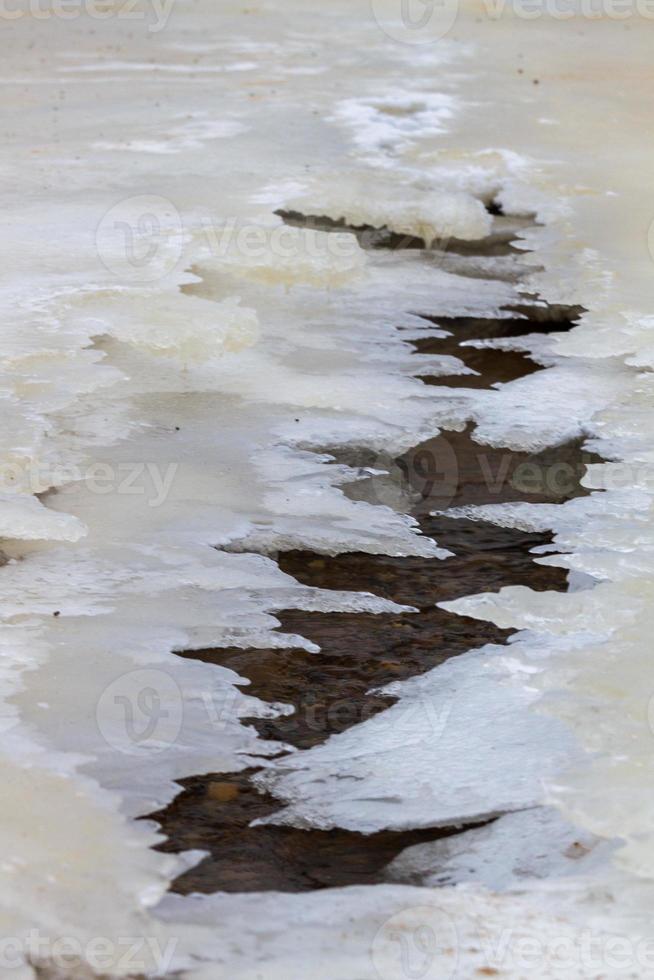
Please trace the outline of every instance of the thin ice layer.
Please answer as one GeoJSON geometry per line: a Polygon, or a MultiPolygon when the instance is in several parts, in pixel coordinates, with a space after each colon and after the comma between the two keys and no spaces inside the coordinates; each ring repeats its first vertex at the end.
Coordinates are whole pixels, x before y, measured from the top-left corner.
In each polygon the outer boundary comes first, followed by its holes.
{"type": "Polygon", "coordinates": [[[461,834],[407,848],[384,870],[384,878],[388,882],[437,887],[445,885],[480,884],[493,891],[519,890],[539,879],[585,875],[605,871],[616,843],[602,841],[564,820],[554,807],[533,807],[506,814],[486,826],[469,830],[461,834]]]}
{"type": "Polygon", "coordinates": [[[384,712],[314,748],[269,763],[255,782],[287,804],[264,822],[327,829],[339,826],[366,833],[386,829],[461,825],[534,805],[542,799],[542,781],[557,774],[575,755],[574,745],[563,726],[548,718],[535,716],[531,708],[535,696],[524,688],[510,685],[511,661],[504,662],[504,648],[491,646],[455,658],[424,675],[383,689],[400,700],[384,712]]]}

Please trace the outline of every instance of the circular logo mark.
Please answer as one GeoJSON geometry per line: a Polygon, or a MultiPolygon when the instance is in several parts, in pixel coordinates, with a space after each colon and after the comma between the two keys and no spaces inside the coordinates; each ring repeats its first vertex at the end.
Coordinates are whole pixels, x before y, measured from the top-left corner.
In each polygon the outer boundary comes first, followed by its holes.
{"type": "Polygon", "coordinates": [[[417,906],[400,911],[385,921],[374,937],[371,953],[374,967],[380,980],[449,980],[456,971],[458,956],[458,940],[457,931],[452,916],[435,906],[417,906]]]}
{"type": "Polygon", "coordinates": [[[374,18],[382,31],[392,40],[408,44],[423,44],[432,43],[444,37],[454,25],[458,12],[458,0],[370,0],[374,18]]]}
{"type": "Polygon", "coordinates": [[[415,514],[425,514],[433,510],[443,510],[449,506],[456,495],[459,481],[459,471],[456,453],[450,442],[442,434],[396,459],[385,453],[379,454],[372,465],[375,475],[370,478],[369,498],[372,502],[386,505],[398,510],[410,510],[415,514]]]}
{"type": "Polygon", "coordinates": [[[396,458],[387,453],[380,453],[366,470],[371,474],[367,480],[366,493],[364,499],[373,504],[381,504],[401,512],[409,511],[417,499],[417,495],[409,478],[409,469],[404,458],[396,458]]]}
{"type": "Polygon", "coordinates": [[[133,754],[147,754],[164,750],[175,742],[181,729],[183,717],[183,700],[179,686],[167,672],[155,669],[136,669],[120,676],[105,688],[97,704],[96,717],[99,730],[108,745],[124,753],[133,754]]]}
{"type": "Polygon", "coordinates": [[[181,257],[186,239],[180,215],[174,205],[168,199],[154,195],[142,195],[124,199],[108,210],[98,225],[95,238],[98,255],[104,266],[122,280],[134,283],[150,283],[162,279],[174,269],[181,257]]]}

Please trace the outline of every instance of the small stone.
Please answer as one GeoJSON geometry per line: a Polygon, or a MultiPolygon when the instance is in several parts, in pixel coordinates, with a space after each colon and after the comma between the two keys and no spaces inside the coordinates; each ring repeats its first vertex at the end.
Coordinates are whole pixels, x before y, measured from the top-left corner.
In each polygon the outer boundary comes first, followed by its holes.
{"type": "Polygon", "coordinates": [[[207,796],[214,801],[221,803],[225,803],[233,801],[238,797],[240,790],[238,784],[227,782],[221,782],[216,781],[209,783],[207,789],[207,796]]]}

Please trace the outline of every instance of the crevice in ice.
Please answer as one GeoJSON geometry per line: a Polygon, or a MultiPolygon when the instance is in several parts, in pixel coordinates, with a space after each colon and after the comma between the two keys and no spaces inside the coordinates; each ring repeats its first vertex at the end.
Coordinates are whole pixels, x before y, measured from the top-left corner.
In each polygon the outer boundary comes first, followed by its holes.
{"type": "MultiPolygon", "coordinates": [[[[365,833],[312,819],[274,823],[280,800],[286,799],[283,784],[285,759],[297,763],[305,753],[385,712],[401,696],[384,688],[428,673],[447,661],[488,643],[504,644],[512,633],[481,620],[455,615],[439,603],[509,585],[523,585],[537,591],[566,591],[568,578],[561,568],[535,564],[529,552],[547,547],[551,537],[474,521],[447,518],[446,509],[507,502],[556,503],[586,493],[579,483],[581,439],[539,453],[513,452],[476,443],[474,426],[464,421],[398,456],[351,445],[321,446],[332,455],[331,465],[354,469],[341,483],[346,499],[384,506],[416,520],[422,535],[450,551],[446,576],[435,575],[431,552],[402,559],[361,552],[331,555],[287,545],[276,556],[281,570],[305,586],[340,594],[369,592],[397,604],[397,612],[324,612],[281,607],[279,628],[285,636],[306,637],[307,646],[238,646],[177,651],[181,657],[230,669],[256,702],[287,708],[241,716],[268,745],[279,743],[280,751],[260,768],[179,780],[183,790],[167,808],[154,815],[167,838],[162,851],[203,850],[209,854],[197,867],[187,870],[173,886],[179,891],[292,891],[373,882],[391,858],[407,847],[451,836],[462,825],[500,811],[491,804],[462,819],[423,821],[419,830],[380,825],[365,833]],[[552,466],[574,462],[571,485],[547,481],[552,466]],[[539,478],[528,486],[524,478],[527,468],[539,478]]],[[[521,303],[506,304],[494,317],[418,313],[439,329],[404,334],[426,366],[431,355],[440,365],[433,375],[427,369],[419,375],[425,385],[471,392],[515,381],[539,369],[537,361],[522,350],[495,350],[492,341],[569,331],[582,310],[546,305],[536,296],[526,296],[521,303]]],[[[322,231],[352,231],[364,248],[376,250],[428,251],[425,239],[367,225],[349,226],[345,220],[285,211],[277,213],[290,225],[322,231]]],[[[500,256],[514,250],[515,223],[491,207],[495,228],[487,238],[476,242],[439,241],[439,248],[463,255],[500,256]]],[[[404,789],[386,799],[391,809],[402,804],[404,789]]],[[[240,547],[256,549],[252,535],[240,547]]],[[[376,797],[381,813],[386,801],[376,797]]]]}
{"type": "Polygon", "coordinates": [[[420,519],[419,525],[423,533],[434,537],[442,547],[447,538],[424,523],[424,517],[432,511],[446,512],[450,509],[481,505],[488,506],[520,501],[530,504],[560,503],[590,493],[582,482],[587,466],[598,461],[599,456],[586,450],[581,438],[538,452],[507,451],[500,447],[483,445],[475,440],[475,426],[469,423],[461,432],[446,431],[399,456],[382,453],[350,452],[339,457],[360,468],[361,479],[344,487],[345,494],[351,499],[384,504],[400,511],[411,509],[412,514],[420,519]]]}
{"type": "Polygon", "coordinates": [[[257,770],[247,770],[240,773],[211,777],[195,777],[184,782],[184,791],[163,814],[154,815],[168,832],[176,828],[161,850],[198,849],[210,852],[204,861],[178,878],[174,890],[182,894],[196,893],[264,891],[299,892],[361,884],[381,883],[383,868],[406,848],[442,839],[482,825],[482,821],[460,826],[367,834],[340,829],[320,831],[286,827],[251,826],[254,820],[262,820],[279,809],[279,802],[272,796],[257,789],[251,780],[257,770]]]}
{"type": "MultiPolygon", "coordinates": [[[[494,349],[490,344],[495,340],[510,337],[517,324],[524,329],[526,325],[524,320],[461,318],[449,321],[439,317],[438,325],[446,329],[449,336],[444,337],[418,336],[410,340],[417,353],[428,356],[448,356],[464,365],[468,370],[463,374],[460,369],[449,374],[430,375],[427,371],[419,375],[425,383],[470,389],[481,388],[490,388],[513,381],[532,373],[537,366],[533,358],[523,350],[494,349]]],[[[557,324],[568,321],[555,320],[557,324]]],[[[557,325],[556,332],[561,328],[557,325]]]]}
{"type": "MultiPolygon", "coordinates": [[[[265,702],[291,704],[294,712],[276,717],[244,718],[263,738],[300,751],[322,744],[326,740],[385,711],[397,698],[378,688],[427,672],[450,659],[488,642],[504,643],[512,633],[484,622],[448,613],[436,605],[442,597],[466,596],[482,587],[494,591],[510,584],[521,584],[540,591],[564,591],[567,586],[564,570],[535,564],[529,552],[550,540],[548,534],[529,534],[484,523],[423,515],[420,526],[456,553],[447,563],[447,577],[435,575],[430,559],[345,554],[331,557],[312,553],[290,552],[279,555],[280,567],[296,579],[314,588],[355,591],[365,590],[419,610],[418,614],[310,613],[290,609],[280,614],[283,631],[308,637],[320,652],[274,647],[267,649],[225,648],[187,651],[183,656],[226,667],[241,677],[249,694],[265,702]]],[[[250,827],[250,822],[271,816],[280,802],[255,790],[250,781],[256,770],[245,773],[200,776],[182,781],[183,791],[165,811],[154,815],[167,837],[166,852],[196,848],[210,852],[202,864],[186,872],[174,887],[184,891],[290,890],[372,882],[391,854],[408,847],[411,832],[361,834],[335,829],[331,831],[268,825],[250,827]]],[[[483,472],[479,469],[462,490],[460,499],[496,499],[485,487],[483,472]]],[[[423,829],[423,842],[454,833],[453,827],[423,829]]]]}
{"type": "Polygon", "coordinates": [[[501,216],[505,214],[504,210],[501,204],[498,199],[494,198],[490,202],[486,204],[486,209],[489,214],[496,216],[501,216]]]}
{"type": "Polygon", "coordinates": [[[534,295],[529,302],[506,305],[503,309],[501,317],[494,318],[436,315],[425,312],[418,313],[422,318],[464,340],[524,337],[532,333],[546,334],[569,332],[576,325],[584,312],[584,308],[579,306],[566,306],[545,303],[534,295]]]}
{"type": "MultiPolygon", "coordinates": [[[[455,554],[447,562],[447,576],[435,575],[431,559],[375,556],[358,553],[333,556],[294,551],[279,554],[280,568],[310,588],[357,593],[364,589],[401,605],[419,609],[417,613],[386,614],[305,612],[293,608],[280,613],[282,631],[307,637],[320,652],[274,646],[267,649],[220,648],[188,651],[180,655],[230,669],[241,677],[248,693],[263,702],[292,705],[292,713],[246,719],[263,739],[302,752],[383,712],[398,699],[383,687],[427,672],[450,659],[488,642],[505,643],[512,632],[447,612],[436,605],[444,597],[466,596],[483,588],[493,590],[518,583],[539,591],[566,591],[567,582],[564,570],[535,564],[529,552],[551,540],[546,533],[530,534],[485,523],[429,515],[437,494],[434,490],[415,507],[423,533],[432,535],[455,554]]],[[[175,887],[182,891],[298,890],[374,881],[390,855],[409,845],[405,832],[381,832],[363,836],[355,831],[249,824],[273,816],[280,803],[252,786],[257,769],[246,773],[199,776],[182,782],[184,790],[166,810],[155,815],[167,837],[166,852],[195,848],[210,852],[202,863],[184,874],[175,887]]],[[[509,476],[499,495],[486,477],[506,454],[494,449],[481,460],[469,433],[449,434],[460,440],[456,450],[464,475],[453,499],[481,502],[500,499],[559,500],[545,485],[538,495],[522,493],[509,476]]],[[[450,827],[423,827],[423,843],[456,832],[450,827]]],[[[569,459],[579,453],[579,445],[566,449],[569,459]]],[[[414,463],[410,476],[421,469],[414,463]]]]}
{"type": "Polygon", "coordinates": [[[413,250],[442,252],[475,257],[495,257],[519,255],[522,250],[514,245],[516,236],[522,228],[532,224],[526,219],[505,217],[501,212],[488,211],[495,216],[490,232],[483,238],[468,241],[454,236],[441,234],[430,239],[407,233],[399,233],[386,225],[352,224],[344,218],[335,218],[319,214],[306,214],[293,210],[280,209],[275,212],[289,226],[325,232],[349,232],[356,236],[360,246],[365,250],[383,249],[392,251],[413,250]]]}

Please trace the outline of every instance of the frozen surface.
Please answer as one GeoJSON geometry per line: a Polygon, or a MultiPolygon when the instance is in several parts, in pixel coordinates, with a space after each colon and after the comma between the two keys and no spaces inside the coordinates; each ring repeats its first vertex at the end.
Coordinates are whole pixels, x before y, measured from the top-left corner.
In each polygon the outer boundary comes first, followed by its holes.
{"type": "Polygon", "coordinates": [[[459,825],[533,805],[542,799],[544,780],[551,779],[576,753],[564,727],[529,710],[534,697],[525,687],[510,685],[511,662],[504,648],[491,646],[451,659],[439,668],[406,682],[390,685],[383,690],[400,698],[395,705],[361,724],[331,738],[322,745],[273,762],[256,781],[290,804],[279,814],[266,819],[271,822],[330,829],[337,826],[369,833],[380,829],[459,825]]]}
{"type": "Polygon", "coordinates": [[[615,846],[613,842],[601,842],[565,821],[554,807],[533,807],[504,815],[488,825],[467,831],[460,835],[408,848],[386,868],[384,878],[391,882],[417,884],[434,887],[459,884],[481,884],[494,891],[518,890],[536,879],[587,874],[596,869],[603,871],[615,846]]]}
{"type": "Polygon", "coordinates": [[[3,248],[0,474],[2,685],[0,931],[15,943],[16,960],[0,970],[21,979],[53,971],[53,941],[64,936],[81,944],[85,976],[184,972],[190,978],[398,980],[398,933],[416,940],[423,975],[654,976],[647,950],[654,897],[651,635],[654,568],[652,525],[652,222],[651,19],[490,17],[466,4],[444,9],[418,44],[391,0],[142,3],[121,13],[38,16],[26,1],[14,6],[3,63],[3,248]],[[340,488],[356,474],[327,453],[339,447],[396,453],[472,420],[480,442],[534,450],[582,435],[611,461],[591,468],[584,481],[598,493],[558,508],[510,506],[485,511],[508,526],[555,528],[554,551],[538,558],[570,568],[575,589],[551,596],[514,588],[450,603],[447,608],[526,631],[507,649],[485,648],[400,686],[397,706],[315,749],[280,760],[241,718],[289,711],[249,697],[244,678],[173,652],[214,646],[312,646],[303,637],[282,635],[276,613],[283,608],[389,611],[379,597],[308,590],[280,571],[274,554],[286,548],[430,556],[441,575],[449,557],[398,510],[349,500],[340,488]],[[436,825],[555,804],[605,862],[581,861],[575,876],[544,860],[545,881],[514,888],[518,832],[474,831],[470,849],[497,849],[495,870],[462,888],[417,888],[387,884],[309,895],[163,897],[172,878],[198,856],[155,853],[156,828],[135,820],[171,799],[184,775],[244,769],[255,762],[281,803],[273,820],[363,830],[436,825]],[[498,316],[537,293],[551,303],[582,305],[587,311],[571,333],[531,344],[546,370],[492,391],[425,387],[416,376],[461,366],[412,354],[404,337],[440,333],[428,317],[498,316]],[[363,249],[353,233],[284,225],[279,210],[390,230],[434,242],[433,253],[363,249]],[[485,210],[496,199],[515,223],[525,256],[468,258],[449,243],[492,242],[505,221],[485,210]],[[147,937],[138,963],[126,961],[119,939],[147,937]],[[100,964],[88,944],[101,936],[111,947],[100,964]]]}

